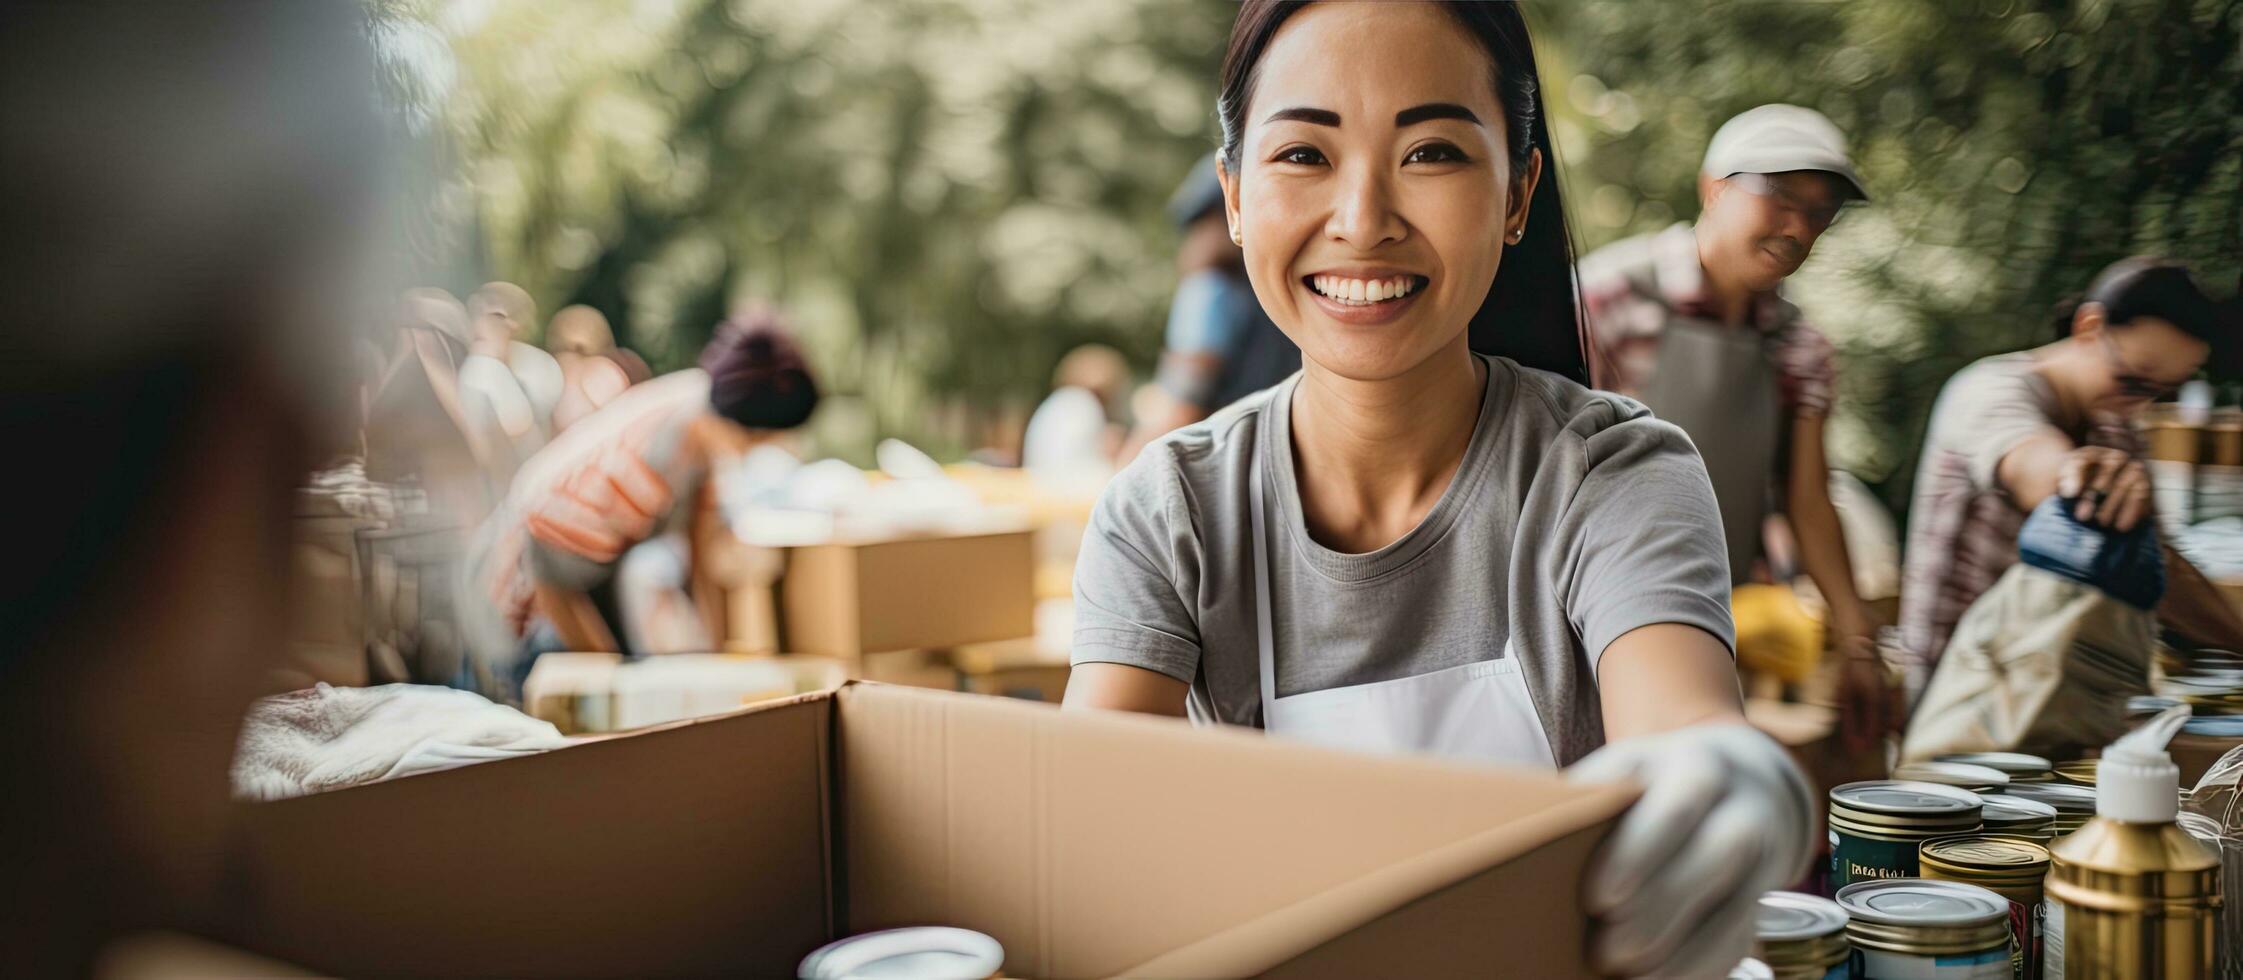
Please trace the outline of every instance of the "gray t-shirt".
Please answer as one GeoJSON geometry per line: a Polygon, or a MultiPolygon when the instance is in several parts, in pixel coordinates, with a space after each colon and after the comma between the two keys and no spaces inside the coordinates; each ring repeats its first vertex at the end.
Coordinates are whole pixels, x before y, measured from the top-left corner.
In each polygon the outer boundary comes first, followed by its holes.
{"type": "Polygon", "coordinates": [[[1250,453],[1262,452],[1278,696],[1386,681],[1499,658],[1510,640],[1560,766],[1604,744],[1594,671],[1609,642],[1638,627],[1668,622],[1698,626],[1734,649],[1724,540],[1710,482],[1689,438],[1633,401],[1490,357],[1482,408],[1466,454],[1449,487],[1418,527],[1376,552],[1338,553],[1310,539],[1301,511],[1290,430],[1290,405],[1299,375],[1151,444],[1107,488],[1091,517],[1076,568],[1073,663],[1106,662],[1147,668],[1191,684],[1188,709],[1194,720],[1259,726],[1260,705],[1248,479],[1250,453]]]}

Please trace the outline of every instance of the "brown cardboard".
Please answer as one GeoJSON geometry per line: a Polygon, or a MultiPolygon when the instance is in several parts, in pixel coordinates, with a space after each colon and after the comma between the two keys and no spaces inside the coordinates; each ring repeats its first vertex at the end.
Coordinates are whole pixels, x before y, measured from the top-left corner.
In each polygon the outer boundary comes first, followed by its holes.
{"type": "Polygon", "coordinates": [[[832,937],[893,925],[943,922],[983,930],[1007,947],[1007,976],[1442,975],[1588,976],[1577,882],[1582,864],[1633,791],[1567,784],[1553,774],[1350,755],[1167,719],[1061,711],[1049,705],[857,683],[839,690],[523,758],[250,808],[238,945],[261,954],[341,974],[651,975],[720,973],[788,976],[799,957],[832,937]]]}
{"type": "Polygon", "coordinates": [[[1016,532],[790,548],[780,590],[782,641],[787,652],[849,657],[877,651],[940,648],[1027,636],[1033,632],[1034,570],[1031,533],[1016,532]]]}
{"type": "Polygon", "coordinates": [[[2174,736],[2168,746],[2169,754],[2180,772],[2179,786],[2185,790],[2192,788],[2202,777],[2225,753],[2243,744],[2243,738],[2219,737],[2182,733],[2174,736]]]}

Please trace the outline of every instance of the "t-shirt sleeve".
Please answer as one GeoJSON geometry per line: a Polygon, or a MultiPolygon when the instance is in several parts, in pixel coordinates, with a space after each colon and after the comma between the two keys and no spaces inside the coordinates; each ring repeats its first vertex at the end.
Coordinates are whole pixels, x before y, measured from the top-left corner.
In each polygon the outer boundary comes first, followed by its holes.
{"type": "Polygon", "coordinates": [[[2064,435],[2053,423],[2028,378],[2020,371],[1996,371],[1981,368],[1956,377],[1941,401],[1935,423],[1945,431],[1938,433],[1938,441],[1962,453],[1972,485],[1981,492],[2000,491],[1997,468],[2006,455],[2028,439],[2045,434],[2064,435]]]}
{"type": "Polygon", "coordinates": [[[1191,523],[1182,512],[1180,481],[1163,443],[1149,447],[1107,486],[1091,515],[1074,569],[1076,616],[1071,663],[1116,663],[1152,670],[1188,684],[1197,674],[1201,649],[1197,620],[1185,597],[1197,593],[1198,565],[1191,523]]]}
{"type": "Polygon", "coordinates": [[[1697,451],[1679,427],[1642,415],[1587,436],[1587,470],[1561,522],[1556,543],[1570,559],[1559,564],[1561,581],[1551,584],[1564,599],[1569,620],[1582,641],[1593,672],[1610,642],[1637,628],[1674,622],[1703,629],[1734,651],[1734,628],[1728,605],[1730,579],[1725,542],[1712,486],[1697,451]]]}

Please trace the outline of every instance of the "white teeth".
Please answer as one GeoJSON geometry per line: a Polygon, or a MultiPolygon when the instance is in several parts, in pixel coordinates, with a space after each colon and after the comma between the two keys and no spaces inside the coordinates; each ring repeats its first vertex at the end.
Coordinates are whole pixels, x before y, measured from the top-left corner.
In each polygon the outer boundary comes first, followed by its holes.
{"type": "Polygon", "coordinates": [[[1384,280],[1364,280],[1328,275],[1317,275],[1310,278],[1311,287],[1318,293],[1347,305],[1365,305],[1399,298],[1415,291],[1416,284],[1415,278],[1407,275],[1384,280]]]}

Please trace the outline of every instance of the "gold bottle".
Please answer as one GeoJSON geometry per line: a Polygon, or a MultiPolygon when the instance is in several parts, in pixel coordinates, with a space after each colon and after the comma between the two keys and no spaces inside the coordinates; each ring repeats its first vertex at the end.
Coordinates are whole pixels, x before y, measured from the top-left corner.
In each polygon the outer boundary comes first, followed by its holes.
{"type": "Polygon", "coordinates": [[[2048,904],[2047,976],[2084,980],[2194,980],[2212,975],[2220,899],[2218,854],[2177,826],[2178,774],[2164,747],[2188,715],[2186,706],[2170,710],[2106,748],[2099,768],[2096,819],[2050,844],[2052,859],[2046,885],[2048,904]]]}

